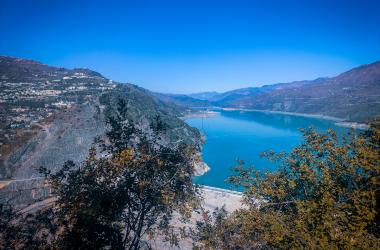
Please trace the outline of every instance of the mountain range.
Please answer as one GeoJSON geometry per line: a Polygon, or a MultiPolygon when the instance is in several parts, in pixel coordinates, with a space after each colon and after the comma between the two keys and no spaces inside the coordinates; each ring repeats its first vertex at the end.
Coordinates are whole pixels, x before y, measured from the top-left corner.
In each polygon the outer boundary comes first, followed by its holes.
{"type": "Polygon", "coordinates": [[[326,77],[313,80],[297,81],[286,83],[282,83],[238,89],[222,93],[212,92],[208,92],[185,95],[176,95],[174,94],[161,96],[161,100],[188,107],[216,107],[229,108],[250,109],[270,111],[290,112],[335,117],[345,121],[365,123],[380,114],[380,61],[374,63],[354,68],[335,77],[326,77]]]}

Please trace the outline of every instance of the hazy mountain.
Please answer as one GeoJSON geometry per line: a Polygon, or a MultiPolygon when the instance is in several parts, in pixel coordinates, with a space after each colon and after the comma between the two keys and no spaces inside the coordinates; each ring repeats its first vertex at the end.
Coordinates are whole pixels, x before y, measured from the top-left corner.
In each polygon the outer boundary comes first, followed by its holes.
{"type": "Polygon", "coordinates": [[[160,99],[168,102],[172,102],[182,106],[193,107],[220,106],[225,106],[241,99],[248,96],[253,96],[257,94],[270,92],[270,91],[294,87],[299,87],[308,84],[317,84],[321,82],[327,78],[319,78],[313,81],[297,81],[289,83],[282,83],[267,85],[260,87],[254,87],[242,88],[229,91],[221,93],[215,92],[203,92],[190,94],[186,95],[170,94],[156,94],[160,99]]]}
{"type": "MultiPolygon", "coordinates": [[[[298,81],[287,83],[281,83],[266,85],[259,87],[250,87],[237,89],[229,91],[223,93],[211,92],[216,94],[211,95],[207,98],[202,98],[214,104],[218,104],[219,101],[222,104],[224,104],[238,100],[246,96],[251,96],[256,94],[269,92],[275,90],[294,87],[298,87],[309,84],[317,84],[321,82],[327,78],[319,78],[313,81],[298,81]]],[[[198,94],[193,94],[187,95],[194,98],[201,99],[196,96],[202,96],[202,92],[198,94]]]]}
{"type": "MultiPolygon", "coordinates": [[[[376,62],[371,64],[361,66],[348,71],[332,78],[320,78],[313,80],[298,81],[287,83],[283,83],[238,89],[218,94],[213,95],[205,100],[193,99],[195,98],[178,97],[174,95],[166,95],[166,98],[175,102],[176,104],[191,107],[219,107],[240,108],[300,113],[313,114],[337,117],[348,121],[365,122],[380,114],[380,62],[376,62]]],[[[191,94],[189,97],[193,97],[198,95],[191,94]]]]}
{"type": "Polygon", "coordinates": [[[159,100],[169,105],[169,106],[174,104],[175,105],[181,107],[190,107],[188,108],[201,107],[207,106],[209,105],[209,101],[194,98],[187,95],[179,94],[169,94],[153,93],[151,94],[159,100]]]}
{"type": "Polygon", "coordinates": [[[350,121],[365,122],[380,114],[380,61],[369,65],[364,65],[341,74],[336,77],[319,79],[311,81],[306,84],[296,85],[278,86],[268,91],[256,94],[246,95],[232,101],[225,99],[218,102],[218,105],[232,107],[291,112],[326,115],[341,118],[350,121]]]}
{"type": "Polygon", "coordinates": [[[194,93],[187,95],[190,97],[195,98],[193,99],[205,100],[209,100],[218,95],[220,94],[217,92],[200,92],[198,93],[194,93]]]}

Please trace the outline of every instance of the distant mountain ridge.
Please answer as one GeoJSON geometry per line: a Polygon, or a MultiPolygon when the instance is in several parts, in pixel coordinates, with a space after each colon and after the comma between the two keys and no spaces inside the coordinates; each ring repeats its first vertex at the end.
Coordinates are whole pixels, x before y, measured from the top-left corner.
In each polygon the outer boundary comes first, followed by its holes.
{"type": "Polygon", "coordinates": [[[189,94],[188,96],[196,99],[203,100],[209,100],[216,96],[220,95],[220,93],[218,92],[212,91],[214,92],[204,92],[189,94]]]}
{"type": "Polygon", "coordinates": [[[336,117],[346,121],[357,122],[366,122],[380,115],[380,61],[374,63],[361,66],[350,70],[335,77],[327,78],[318,78],[314,80],[297,81],[293,82],[238,89],[219,94],[213,95],[206,99],[201,101],[195,98],[196,94],[187,95],[192,99],[187,98],[186,102],[182,102],[184,96],[173,95],[169,98],[179,105],[200,107],[200,106],[232,108],[253,109],[271,111],[291,112],[336,117]]]}

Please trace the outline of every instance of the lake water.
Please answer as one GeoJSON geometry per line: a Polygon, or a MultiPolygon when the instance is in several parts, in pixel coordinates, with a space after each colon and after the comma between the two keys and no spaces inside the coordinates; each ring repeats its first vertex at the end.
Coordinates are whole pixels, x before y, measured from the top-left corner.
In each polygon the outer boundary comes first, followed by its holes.
{"type": "Polygon", "coordinates": [[[288,152],[294,147],[302,142],[302,136],[299,129],[312,126],[320,132],[324,132],[328,129],[333,129],[340,135],[347,133],[349,129],[341,127],[335,125],[333,121],[299,116],[250,111],[220,111],[220,115],[208,118],[192,118],[187,120],[188,124],[199,129],[205,135],[206,139],[202,152],[203,160],[210,166],[211,170],[202,176],[193,178],[196,183],[221,188],[233,188],[225,182],[226,178],[231,175],[231,168],[236,165],[238,159],[244,160],[248,165],[254,165],[257,169],[266,170],[274,170],[278,167],[266,159],[260,157],[260,153],[267,150],[284,151],[288,152]]]}

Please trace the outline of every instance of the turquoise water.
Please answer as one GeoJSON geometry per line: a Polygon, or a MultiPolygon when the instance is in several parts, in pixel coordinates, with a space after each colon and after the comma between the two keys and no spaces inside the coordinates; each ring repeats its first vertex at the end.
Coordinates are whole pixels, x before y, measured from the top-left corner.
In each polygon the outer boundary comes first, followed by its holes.
{"type": "Polygon", "coordinates": [[[203,160],[210,166],[211,170],[202,176],[193,178],[196,183],[221,188],[234,188],[225,182],[226,178],[231,175],[231,168],[236,165],[238,159],[244,160],[248,165],[254,165],[257,169],[266,170],[275,170],[278,166],[264,158],[260,158],[260,153],[267,150],[284,151],[288,152],[302,141],[302,137],[299,129],[312,126],[319,131],[323,132],[330,128],[333,129],[340,135],[347,133],[349,129],[334,125],[334,122],[328,120],[279,114],[249,111],[221,111],[219,116],[208,118],[192,118],[187,120],[188,124],[199,129],[205,135],[206,139],[202,152],[203,160]]]}

